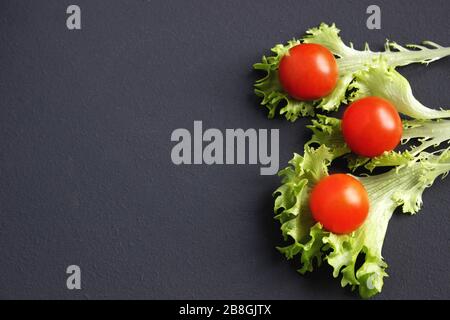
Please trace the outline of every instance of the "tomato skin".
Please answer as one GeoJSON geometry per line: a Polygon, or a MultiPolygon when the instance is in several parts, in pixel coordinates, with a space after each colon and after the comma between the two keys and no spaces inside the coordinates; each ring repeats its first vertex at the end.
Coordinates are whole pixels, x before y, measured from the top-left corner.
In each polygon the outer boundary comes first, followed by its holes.
{"type": "Polygon", "coordinates": [[[338,78],[338,68],[336,60],[332,53],[326,47],[316,44],[300,44],[291,48],[287,54],[283,56],[279,64],[279,80],[284,90],[292,97],[299,100],[316,100],[324,97],[330,94],[335,88],[338,78]]]}
{"type": "Polygon", "coordinates": [[[369,200],[368,195],[363,185],[355,178],[346,174],[333,174],[326,177],[317,183],[310,194],[309,204],[312,215],[314,219],[322,224],[325,229],[336,234],[343,234],[352,232],[362,225],[367,217],[369,209],[369,200]]]}
{"type": "Polygon", "coordinates": [[[344,113],[342,121],[342,130],[345,141],[351,150],[356,154],[367,157],[373,157],[381,155],[385,151],[392,151],[400,142],[403,130],[400,116],[395,107],[387,100],[377,97],[367,97],[358,100],[349,105],[344,113]]]}

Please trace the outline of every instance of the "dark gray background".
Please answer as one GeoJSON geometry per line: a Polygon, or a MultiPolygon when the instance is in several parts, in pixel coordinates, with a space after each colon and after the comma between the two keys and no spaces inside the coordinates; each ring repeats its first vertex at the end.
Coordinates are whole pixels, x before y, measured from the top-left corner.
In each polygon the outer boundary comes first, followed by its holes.
{"type": "MultiPolygon", "coordinates": [[[[306,276],[297,275],[293,264],[287,262],[273,247],[282,243],[278,227],[272,217],[272,192],[280,182],[276,176],[259,176],[259,166],[174,166],[170,159],[170,134],[175,128],[185,127],[192,130],[193,120],[203,120],[204,128],[280,128],[280,163],[284,167],[294,151],[300,152],[309,135],[304,120],[291,124],[281,119],[269,121],[252,93],[252,84],[257,76],[250,67],[274,44],[303,34],[306,29],[322,22],[335,22],[342,29],[342,37],[360,47],[365,40],[380,49],[386,36],[404,44],[428,39],[449,46],[449,1],[375,1],[382,7],[382,31],[366,30],[366,7],[374,1],[212,1],[122,0],[33,1],[1,0],[0,9],[0,298],[253,298],[258,299],[355,298],[348,288],[343,290],[326,267],[306,276]],[[65,268],[72,263],[82,267],[82,291],[67,291],[65,268]],[[82,31],[68,31],[65,25],[67,5],[79,4],[82,10],[82,31]]],[[[423,210],[415,217],[395,215],[390,224],[383,252],[389,267],[381,299],[428,298],[450,298],[449,179],[437,182],[425,192],[423,210]]],[[[404,68],[402,72],[409,77],[417,97],[429,106],[447,106],[450,98],[448,91],[450,58],[430,65],[404,68]]]]}

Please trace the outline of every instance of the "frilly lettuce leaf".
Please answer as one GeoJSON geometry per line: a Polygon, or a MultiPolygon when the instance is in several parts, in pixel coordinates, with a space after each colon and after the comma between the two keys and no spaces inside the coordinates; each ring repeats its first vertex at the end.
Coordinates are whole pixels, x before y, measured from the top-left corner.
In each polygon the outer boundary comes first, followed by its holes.
{"type": "Polygon", "coordinates": [[[402,120],[403,127],[402,144],[406,144],[412,140],[416,141],[409,149],[402,152],[398,151],[394,151],[386,152],[380,156],[372,158],[361,157],[351,153],[344,140],[341,129],[341,120],[336,118],[318,115],[316,119],[312,120],[312,124],[308,126],[313,132],[312,138],[306,145],[314,144],[323,145],[329,148],[329,152],[333,155],[333,159],[345,155],[348,161],[348,166],[352,171],[362,166],[371,171],[378,167],[401,166],[406,165],[418,157],[420,157],[421,152],[431,147],[435,147],[446,141],[450,140],[450,120],[445,120],[441,119],[435,120],[402,120]]]}
{"type": "Polygon", "coordinates": [[[356,50],[351,43],[348,47],[339,36],[340,30],[334,25],[329,25],[322,23],[319,27],[308,30],[302,40],[294,39],[285,44],[279,44],[272,48],[273,56],[263,57],[261,62],[253,65],[254,69],[263,71],[267,74],[262,78],[256,81],[254,90],[256,95],[262,98],[261,105],[267,108],[269,118],[273,118],[277,114],[284,115],[287,120],[294,121],[303,116],[313,116],[317,108],[326,111],[333,111],[338,109],[340,105],[347,102],[346,96],[349,85],[353,80],[356,72],[366,69],[371,66],[376,66],[381,56],[389,67],[403,66],[412,63],[423,63],[427,64],[450,54],[450,48],[446,48],[429,41],[424,43],[428,46],[412,45],[403,47],[393,42],[387,41],[384,52],[372,52],[366,43],[364,50],[356,50]],[[314,101],[299,101],[292,98],[283,91],[278,79],[278,66],[281,59],[292,47],[301,43],[313,43],[320,44],[326,47],[336,56],[339,69],[339,79],[336,87],[330,95],[322,99],[314,101]]]}
{"type": "Polygon", "coordinates": [[[309,210],[308,200],[311,189],[320,179],[328,174],[328,167],[333,157],[332,152],[323,145],[316,149],[305,145],[304,157],[295,154],[288,167],[279,172],[283,183],[274,193],[276,219],[280,220],[282,235],[286,241],[290,241],[289,245],[277,249],[289,259],[298,258],[301,264],[300,273],[312,271],[314,267],[325,261],[333,267],[333,274],[335,278],[342,274],[341,286],[349,286],[353,289],[357,288],[361,297],[368,298],[382,291],[387,266],[382,256],[382,247],[389,220],[397,207],[401,206],[404,212],[415,213],[420,209],[422,202],[422,194],[425,188],[430,186],[438,175],[445,175],[450,169],[450,153],[447,149],[439,154],[421,153],[420,159],[411,160],[407,165],[380,175],[355,178],[360,180],[369,194],[370,208],[368,217],[362,226],[351,234],[339,235],[331,233],[323,229],[320,223],[315,223],[309,210]],[[361,255],[364,259],[363,264],[358,268],[356,261],[361,255]]]}
{"type": "Polygon", "coordinates": [[[351,42],[348,47],[339,36],[340,30],[333,24],[330,26],[324,23],[317,28],[313,28],[307,31],[305,37],[303,37],[302,42],[307,43],[314,43],[322,45],[328,48],[332,53],[336,55],[340,73],[353,73],[366,68],[378,60],[382,56],[386,61],[389,66],[394,67],[403,66],[414,63],[428,64],[444,57],[450,55],[450,48],[444,47],[430,41],[424,41],[422,45],[409,44],[404,47],[392,41],[386,40],[384,48],[385,52],[376,52],[372,51],[366,42],[363,50],[356,50],[351,42]]]}
{"type": "Polygon", "coordinates": [[[382,57],[375,66],[372,66],[367,69],[359,71],[355,73],[355,80],[350,84],[349,88],[352,92],[348,100],[351,102],[369,96],[377,96],[389,100],[396,108],[398,112],[416,119],[433,119],[450,117],[450,110],[437,110],[429,108],[420,103],[414,96],[410,85],[407,79],[405,78],[392,67],[388,66],[384,57],[382,57]]]}
{"type": "Polygon", "coordinates": [[[333,117],[329,117],[319,114],[318,114],[316,118],[311,120],[312,124],[306,126],[314,132],[311,138],[305,145],[309,145],[314,143],[320,145],[325,145],[329,150],[332,155],[332,159],[335,159],[343,155],[345,155],[351,152],[350,148],[347,145],[344,140],[341,129],[341,120],[333,117]]]}
{"type": "Polygon", "coordinates": [[[328,167],[332,159],[332,155],[326,147],[322,146],[316,149],[305,146],[303,157],[295,153],[293,159],[289,162],[290,166],[280,171],[279,174],[282,178],[282,184],[274,193],[275,198],[274,211],[276,214],[275,218],[280,221],[282,233],[285,240],[289,238],[294,239],[294,243],[289,246],[278,249],[289,259],[300,253],[300,259],[302,263],[302,267],[299,271],[302,273],[313,270],[313,264],[314,260],[320,265],[322,261],[322,244],[323,232],[319,226],[313,227],[315,223],[309,210],[309,194],[313,186],[323,178],[328,175],[328,167]]]}

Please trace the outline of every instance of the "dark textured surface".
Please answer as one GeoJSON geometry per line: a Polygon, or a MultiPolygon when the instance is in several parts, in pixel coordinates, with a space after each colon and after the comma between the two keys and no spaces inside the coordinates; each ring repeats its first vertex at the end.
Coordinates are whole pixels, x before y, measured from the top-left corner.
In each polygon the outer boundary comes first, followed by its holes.
{"type": "MultiPolygon", "coordinates": [[[[271,193],[280,181],[276,176],[259,176],[259,166],[174,166],[170,159],[170,134],[176,127],[192,128],[193,120],[203,120],[204,127],[229,128],[281,128],[280,162],[283,167],[294,151],[301,151],[308,134],[302,121],[292,124],[282,120],[269,121],[253,96],[251,86],[256,76],[250,68],[274,44],[302,34],[306,29],[323,21],[338,23],[344,39],[360,47],[365,40],[380,49],[386,36],[403,44],[427,39],[450,46],[449,1],[376,1],[382,8],[382,31],[369,31],[365,26],[367,1],[136,1],[75,1],[81,6],[83,31],[68,31],[65,26],[67,1],[25,1],[1,0],[0,8],[0,298],[254,298],[258,299],[355,298],[349,289],[342,289],[326,267],[304,277],[273,248],[282,241],[271,213],[271,193]],[[67,291],[65,269],[71,263],[82,267],[82,291],[67,291]]],[[[391,221],[383,251],[390,268],[381,299],[427,298],[450,298],[449,179],[435,183],[432,189],[425,192],[423,209],[419,215],[412,217],[397,215],[391,221]]],[[[448,91],[450,59],[426,67],[418,66],[401,69],[409,78],[419,99],[429,106],[446,106],[450,98],[448,91]]]]}

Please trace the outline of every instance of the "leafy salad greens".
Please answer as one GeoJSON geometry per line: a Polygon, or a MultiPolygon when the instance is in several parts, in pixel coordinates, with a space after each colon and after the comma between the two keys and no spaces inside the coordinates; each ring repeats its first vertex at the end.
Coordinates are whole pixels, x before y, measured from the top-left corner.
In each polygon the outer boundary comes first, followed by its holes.
{"type": "Polygon", "coordinates": [[[428,41],[420,45],[401,46],[391,41],[386,41],[384,52],[373,52],[366,43],[364,50],[356,50],[350,42],[348,46],[341,40],[337,26],[322,23],[319,27],[308,30],[303,38],[290,40],[286,45],[279,44],[272,48],[273,56],[263,57],[261,62],[253,65],[254,69],[264,71],[266,76],[256,81],[254,86],[256,95],[262,98],[261,105],[267,108],[269,119],[279,114],[292,122],[303,116],[316,116],[308,126],[312,131],[312,138],[304,145],[304,156],[295,153],[288,166],[279,172],[283,184],[273,193],[275,218],[280,222],[283,238],[290,243],[277,249],[288,259],[296,258],[301,262],[300,273],[305,274],[325,262],[332,266],[334,278],[341,276],[341,285],[357,289],[361,297],[368,298],[382,291],[387,265],[382,256],[382,248],[388,224],[395,210],[400,207],[404,213],[415,214],[421,209],[423,191],[432,185],[437,177],[445,178],[450,170],[450,147],[434,151],[429,151],[450,140],[450,119],[450,110],[428,108],[415,98],[408,80],[394,68],[414,63],[427,64],[450,55],[450,48],[428,41]],[[338,234],[328,231],[314,219],[310,207],[310,196],[314,186],[327,177],[333,160],[343,156],[347,158],[349,170],[363,169],[368,173],[379,167],[391,167],[387,172],[375,175],[351,176],[359,181],[367,192],[370,204],[367,218],[355,231],[345,234],[338,234]],[[401,144],[414,143],[403,151],[393,150],[371,158],[355,155],[347,145],[342,131],[340,119],[315,113],[320,110],[329,112],[337,110],[341,104],[351,103],[366,97],[377,97],[390,101],[399,113],[410,118],[401,120],[402,129],[401,144]],[[302,101],[294,99],[284,92],[278,76],[278,69],[281,59],[295,46],[309,43],[318,44],[328,49],[336,58],[339,73],[337,83],[331,94],[315,101],[302,101]]]}
{"type": "Polygon", "coordinates": [[[384,167],[405,165],[416,158],[421,156],[421,152],[431,147],[435,147],[446,141],[450,140],[450,120],[439,119],[437,120],[403,120],[403,130],[402,143],[405,144],[413,140],[417,143],[403,152],[397,151],[386,152],[380,156],[372,158],[361,157],[351,153],[351,151],[346,144],[341,129],[341,120],[339,119],[322,115],[317,115],[317,119],[312,119],[312,124],[307,126],[313,131],[312,139],[306,145],[315,143],[321,145],[327,146],[334,159],[344,155],[347,155],[348,165],[352,171],[362,166],[371,171],[377,167],[384,167]]]}
{"type": "Polygon", "coordinates": [[[367,299],[381,291],[387,265],[383,259],[381,252],[389,220],[397,207],[402,207],[403,212],[413,214],[418,212],[422,204],[422,194],[425,188],[429,187],[438,176],[447,174],[450,169],[450,151],[446,149],[436,153],[428,153],[422,152],[420,157],[409,161],[405,166],[395,168],[383,174],[356,178],[362,183],[368,192],[371,205],[367,219],[361,227],[351,234],[338,235],[325,231],[319,223],[314,222],[308,206],[308,196],[313,186],[324,177],[328,175],[328,169],[334,154],[323,145],[315,149],[306,145],[303,156],[295,154],[288,167],[279,172],[283,184],[274,192],[276,219],[280,221],[282,233],[285,240],[290,240],[292,244],[278,249],[289,259],[299,256],[302,266],[299,272],[304,273],[313,270],[314,263],[320,265],[324,260],[334,268],[333,274],[335,278],[342,274],[341,286],[349,285],[353,288],[358,288],[360,296],[367,299]],[[364,263],[357,269],[356,262],[360,255],[364,255],[364,263]]]}
{"type": "MultiPolygon", "coordinates": [[[[349,89],[359,89],[366,93],[371,91],[364,86],[366,76],[371,76],[371,72],[378,70],[376,67],[380,62],[385,64],[384,69],[391,73],[394,80],[391,85],[402,86],[408,85],[407,80],[393,70],[396,67],[416,63],[428,64],[444,57],[450,55],[450,48],[444,47],[430,41],[426,41],[421,45],[409,45],[405,47],[391,41],[386,42],[384,52],[372,52],[366,43],[364,50],[356,50],[351,43],[348,47],[342,40],[339,35],[340,30],[334,25],[329,25],[322,23],[319,27],[308,30],[302,39],[293,39],[285,45],[279,44],[271,49],[274,55],[262,58],[262,62],[254,64],[254,69],[264,71],[266,75],[255,82],[255,94],[262,98],[261,105],[267,108],[269,118],[273,118],[277,114],[284,115],[287,120],[294,121],[303,116],[314,116],[318,108],[327,111],[336,111],[340,105],[347,102],[347,93],[349,89]],[[339,70],[339,77],[336,87],[332,93],[325,98],[315,101],[297,101],[283,91],[278,78],[278,68],[281,58],[293,47],[302,43],[313,43],[325,46],[336,56],[339,70]],[[350,85],[359,73],[360,85],[350,85]]],[[[432,113],[426,119],[440,117],[432,113]]]]}

